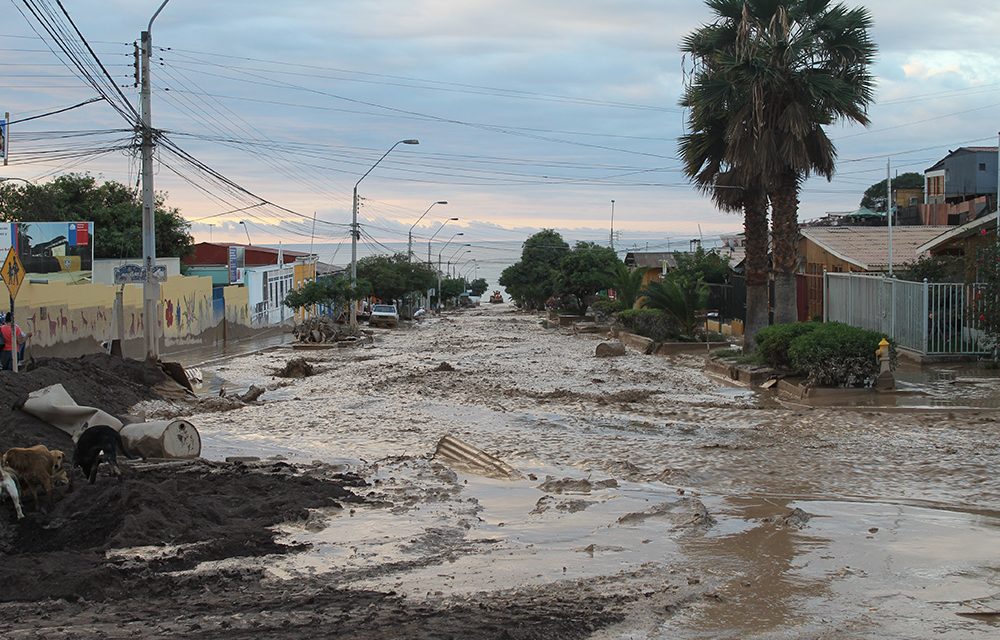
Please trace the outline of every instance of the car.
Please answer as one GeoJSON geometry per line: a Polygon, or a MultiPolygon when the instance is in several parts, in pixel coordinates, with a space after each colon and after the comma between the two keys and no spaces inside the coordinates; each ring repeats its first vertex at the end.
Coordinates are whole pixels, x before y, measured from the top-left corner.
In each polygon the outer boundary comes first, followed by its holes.
{"type": "Polygon", "coordinates": [[[374,327],[383,326],[391,328],[398,327],[399,321],[399,314],[395,305],[379,304],[375,304],[371,309],[369,321],[369,325],[374,327]]]}

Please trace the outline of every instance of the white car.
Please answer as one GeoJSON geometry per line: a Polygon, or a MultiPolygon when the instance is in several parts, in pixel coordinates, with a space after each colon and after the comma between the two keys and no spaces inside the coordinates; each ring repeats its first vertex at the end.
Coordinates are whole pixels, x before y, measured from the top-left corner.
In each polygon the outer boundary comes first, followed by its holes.
{"type": "Polygon", "coordinates": [[[374,327],[381,326],[385,326],[390,328],[394,328],[398,327],[399,321],[399,315],[395,305],[375,304],[372,308],[369,320],[369,325],[374,327]]]}

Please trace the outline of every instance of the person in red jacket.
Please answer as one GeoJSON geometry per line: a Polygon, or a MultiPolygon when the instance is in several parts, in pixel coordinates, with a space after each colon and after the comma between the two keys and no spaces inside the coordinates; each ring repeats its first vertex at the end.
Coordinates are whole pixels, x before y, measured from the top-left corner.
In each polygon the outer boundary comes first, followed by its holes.
{"type": "Polygon", "coordinates": [[[12,323],[12,317],[9,311],[4,315],[4,323],[0,327],[0,338],[2,338],[3,344],[2,351],[0,351],[0,364],[3,370],[12,370],[12,349],[16,338],[19,362],[23,361],[26,342],[30,334],[25,334],[20,327],[12,323]]]}

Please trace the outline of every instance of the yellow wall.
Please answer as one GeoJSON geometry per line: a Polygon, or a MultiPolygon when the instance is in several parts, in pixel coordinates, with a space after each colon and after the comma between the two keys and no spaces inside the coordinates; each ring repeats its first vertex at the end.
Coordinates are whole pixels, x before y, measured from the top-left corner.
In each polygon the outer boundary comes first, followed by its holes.
{"type": "MultiPolygon", "coordinates": [[[[100,342],[115,337],[113,314],[116,286],[95,284],[69,284],[58,282],[35,284],[24,281],[16,299],[16,321],[26,331],[32,332],[31,343],[42,348],[80,340],[100,342]]],[[[165,345],[192,341],[219,322],[213,311],[211,278],[175,276],[161,284],[158,322],[165,345]]],[[[137,339],[143,336],[142,287],[137,284],[125,285],[123,293],[125,340],[137,339]]],[[[240,287],[226,287],[227,321],[249,326],[246,289],[240,287]]]]}

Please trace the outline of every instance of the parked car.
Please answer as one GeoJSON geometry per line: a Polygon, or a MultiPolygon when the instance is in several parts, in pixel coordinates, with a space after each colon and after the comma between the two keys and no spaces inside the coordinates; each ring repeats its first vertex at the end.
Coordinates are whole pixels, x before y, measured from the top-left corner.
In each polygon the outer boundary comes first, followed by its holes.
{"type": "Polygon", "coordinates": [[[374,327],[381,326],[392,328],[398,327],[399,321],[399,314],[395,305],[376,304],[372,307],[369,321],[369,325],[374,327]]]}

